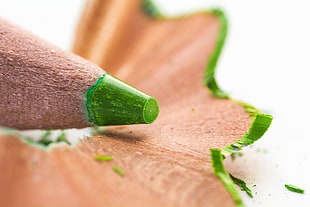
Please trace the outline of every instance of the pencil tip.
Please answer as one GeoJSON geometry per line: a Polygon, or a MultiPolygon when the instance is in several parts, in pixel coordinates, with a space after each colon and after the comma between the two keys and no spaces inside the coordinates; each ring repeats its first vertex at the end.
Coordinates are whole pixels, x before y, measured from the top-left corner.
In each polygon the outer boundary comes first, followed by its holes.
{"type": "Polygon", "coordinates": [[[100,78],[96,84],[89,89],[86,93],[86,101],[85,106],[87,113],[88,117],[88,121],[98,126],[118,125],[139,124],[148,124],[153,122],[157,117],[159,112],[159,108],[156,99],[123,82],[120,80],[106,73],[102,78],[100,78]]]}
{"type": "Polygon", "coordinates": [[[150,123],[154,122],[158,115],[159,109],[158,104],[155,98],[150,97],[145,103],[143,110],[143,115],[145,123],[150,123]]]}

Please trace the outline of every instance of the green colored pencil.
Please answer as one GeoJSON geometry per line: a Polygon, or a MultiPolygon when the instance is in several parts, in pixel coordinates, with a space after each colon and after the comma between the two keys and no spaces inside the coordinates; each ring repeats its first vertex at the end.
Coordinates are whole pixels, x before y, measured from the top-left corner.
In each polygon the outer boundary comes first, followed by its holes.
{"type": "Polygon", "coordinates": [[[130,86],[116,78],[108,74],[99,67],[69,52],[64,51],[5,21],[0,19],[0,126],[9,127],[20,129],[52,129],[81,128],[91,126],[96,126],[152,123],[156,119],[159,110],[156,99],[130,86]]]}

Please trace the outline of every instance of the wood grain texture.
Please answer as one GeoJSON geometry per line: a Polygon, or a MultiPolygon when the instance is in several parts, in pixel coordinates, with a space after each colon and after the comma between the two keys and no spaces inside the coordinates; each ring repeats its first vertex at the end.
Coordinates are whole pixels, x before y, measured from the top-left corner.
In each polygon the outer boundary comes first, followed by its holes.
{"type": "Polygon", "coordinates": [[[79,24],[77,28],[76,37],[73,46],[73,52],[101,66],[104,66],[105,70],[109,70],[113,75],[115,70],[119,69],[121,64],[125,62],[124,58],[129,52],[127,49],[131,48],[138,41],[138,36],[145,28],[150,19],[142,13],[142,8],[141,1],[137,0],[129,1],[125,0],[107,1],[89,0],[87,2],[79,24]]]}
{"type": "Polygon", "coordinates": [[[35,206],[181,206],[234,207],[232,198],[212,171],[210,156],[210,148],[222,148],[236,141],[245,135],[249,128],[252,120],[242,106],[228,99],[220,99],[212,96],[203,83],[204,70],[210,55],[214,49],[219,30],[219,20],[210,13],[200,13],[175,20],[151,19],[141,9],[141,1],[133,1],[120,10],[121,14],[109,16],[100,12],[113,10],[117,11],[111,1],[91,0],[87,5],[80,23],[74,51],[104,67],[110,72],[157,98],[161,109],[158,119],[153,124],[104,128],[104,135],[95,135],[84,140],[73,148],[59,147],[47,152],[31,147],[15,138],[4,136],[0,139],[0,151],[2,175],[0,179],[0,188],[0,202],[4,205],[18,206],[27,204],[35,206]],[[94,159],[95,154],[114,157],[112,162],[100,162],[94,159]],[[112,166],[119,166],[127,174],[122,178],[112,170],[112,166]],[[113,32],[104,28],[106,24],[112,24],[113,32]],[[121,17],[126,9],[126,18],[121,17]],[[103,39],[103,33],[110,37],[103,39]]]}
{"type": "Polygon", "coordinates": [[[102,69],[76,55],[62,50],[7,22],[0,18],[0,93],[1,97],[0,106],[0,126],[22,129],[33,129],[37,128],[50,129],[73,128],[81,128],[91,125],[87,122],[83,107],[84,97],[84,93],[93,85],[94,85],[104,72],[102,69]]]}

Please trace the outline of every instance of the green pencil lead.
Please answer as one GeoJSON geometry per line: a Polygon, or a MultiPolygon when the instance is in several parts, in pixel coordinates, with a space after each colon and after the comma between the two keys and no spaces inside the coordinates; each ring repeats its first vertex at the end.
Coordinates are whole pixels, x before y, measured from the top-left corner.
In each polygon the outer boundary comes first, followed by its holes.
{"type": "Polygon", "coordinates": [[[85,107],[88,114],[88,121],[98,126],[117,125],[140,124],[148,124],[153,122],[157,117],[159,112],[159,108],[156,99],[123,82],[116,78],[106,73],[103,77],[98,80],[97,84],[92,87],[87,91],[86,96],[86,100],[85,107]]]}

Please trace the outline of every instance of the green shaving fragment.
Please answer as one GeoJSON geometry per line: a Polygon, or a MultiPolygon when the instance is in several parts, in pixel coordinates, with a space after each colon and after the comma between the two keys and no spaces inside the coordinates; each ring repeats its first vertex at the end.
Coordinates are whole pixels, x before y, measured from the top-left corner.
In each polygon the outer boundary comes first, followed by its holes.
{"type": "Polygon", "coordinates": [[[268,151],[267,149],[262,149],[258,148],[257,147],[256,152],[261,152],[265,154],[269,152],[268,151]]]}
{"type": "Polygon", "coordinates": [[[71,144],[67,139],[66,135],[64,131],[61,131],[61,133],[57,138],[55,142],[57,143],[62,142],[64,142],[68,144],[68,145],[72,145],[71,144]]]}
{"type": "Polygon", "coordinates": [[[245,191],[248,195],[249,197],[253,198],[253,195],[251,189],[248,188],[246,182],[238,178],[237,178],[230,174],[230,176],[234,182],[235,184],[239,186],[241,191],[245,191]]]}
{"type": "Polygon", "coordinates": [[[109,161],[113,160],[113,158],[109,156],[95,155],[94,158],[101,161],[109,161]]]}
{"type": "Polygon", "coordinates": [[[125,175],[124,171],[119,168],[120,167],[114,166],[112,167],[113,171],[114,171],[118,174],[123,177],[124,175],[125,177],[125,175]]]}
{"type": "Polygon", "coordinates": [[[41,136],[39,140],[36,142],[45,146],[47,146],[53,142],[53,140],[52,142],[49,138],[52,133],[51,130],[46,130],[41,136]]]}
{"type": "Polygon", "coordinates": [[[231,155],[231,159],[234,160],[237,158],[235,157],[240,157],[244,155],[242,152],[233,152],[231,155]]]}
{"type": "Polygon", "coordinates": [[[289,191],[297,193],[304,194],[304,192],[305,190],[293,185],[287,184],[284,185],[289,191]]]}
{"type": "Polygon", "coordinates": [[[223,156],[221,150],[217,149],[211,149],[211,157],[214,174],[219,178],[224,185],[226,189],[231,195],[237,207],[242,207],[244,206],[241,198],[235,186],[233,181],[230,176],[227,172],[223,164],[223,156]]]}
{"type": "Polygon", "coordinates": [[[48,130],[44,131],[45,132],[41,135],[40,140],[44,141],[42,140],[47,140],[50,135],[52,134],[52,131],[51,130],[48,130]]]}
{"type": "Polygon", "coordinates": [[[38,141],[36,141],[30,137],[21,137],[22,139],[28,143],[38,147],[45,148],[49,147],[49,145],[56,143],[66,143],[69,145],[71,145],[71,143],[67,140],[66,135],[64,131],[61,131],[60,135],[55,139],[57,140],[51,140],[51,136],[53,132],[52,130],[45,130],[38,141]]]}
{"type": "MultiPolygon", "coordinates": [[[[61,131],[61,134],[57,137],[55,141],[51,140],[50,137],[52,135],[52,131],[50,130],[46,130],[42,135],[40,139],[37,141],[32,141],[35,142],[46,147],[53,143],[59,143],[64,142],[70,145],[72,144],[67,140],[66,135],[64,131],[61,131]]],[[[29,137],[28,139],[30,139],[29,137]]]]}

